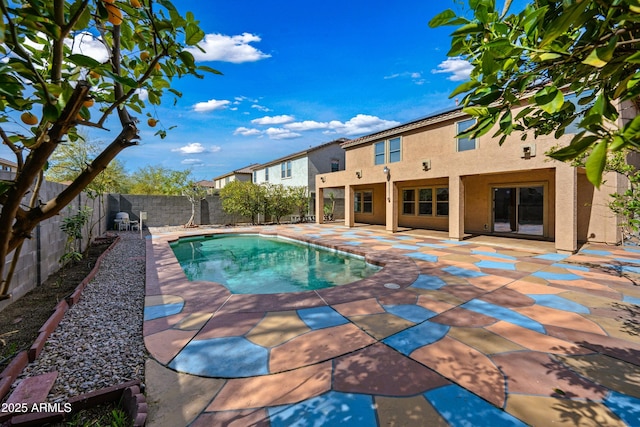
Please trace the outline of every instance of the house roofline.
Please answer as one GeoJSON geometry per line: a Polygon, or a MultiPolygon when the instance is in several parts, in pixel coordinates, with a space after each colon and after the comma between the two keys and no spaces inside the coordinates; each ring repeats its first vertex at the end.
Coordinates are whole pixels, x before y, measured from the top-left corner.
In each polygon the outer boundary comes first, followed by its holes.
{"type": "Polygon", "coordinates": [[[238,174],[244,174],[251,175],[253,170],[252,168],[256,165],[257,165],[257,163],[253,163],[251,164],[246,166],[232,171],[219,176],[213,178],[213,182],[214,181],[238,174]]]}
{"type": "Polygon", "coordinates": [[[349,148],[377,140],[394,136],[409,131],[430,125],[461,117],[468,116],[468,114],[462,112],[462,106],[458,106],[454,108],[438,111],[431,114],[399,125],[394,127],[347,141],[342,144],[342,148],[349,148]]]}
{"type": "Polygon", "coordinates": [[[274,165],[282,162],[287,160],[291,160],[302,156],[337,143],[341,145],[349,141],[347,138],[339,138],[326,143],[325,143],[297,152],[276,159],[265,163],[253,165],[251,169],[254,170],[262,169],[265,167],[274,165]]]}

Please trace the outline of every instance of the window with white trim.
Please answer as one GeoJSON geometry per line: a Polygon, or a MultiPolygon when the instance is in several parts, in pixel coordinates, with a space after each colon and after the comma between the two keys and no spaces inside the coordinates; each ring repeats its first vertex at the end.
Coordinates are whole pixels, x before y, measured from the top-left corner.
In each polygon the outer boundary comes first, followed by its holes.
{"type": "Polygon", "coordinates": [[[265,181],[268,182],[269,180],[269,168],[265,168],[265,181]]]}
{"type": "Polygon", "coordinates": [[[382,165],[382,164],[399,162],[401,159],[401,137],[397,137],[387,140],[374,143],[374,164],[377,165],[382,165]]]}
{"type": "Polygon", "coordinates": [[[291,161],[288,161],[281,163],[281,178],[290,178],[291,176],[291,161]]]}

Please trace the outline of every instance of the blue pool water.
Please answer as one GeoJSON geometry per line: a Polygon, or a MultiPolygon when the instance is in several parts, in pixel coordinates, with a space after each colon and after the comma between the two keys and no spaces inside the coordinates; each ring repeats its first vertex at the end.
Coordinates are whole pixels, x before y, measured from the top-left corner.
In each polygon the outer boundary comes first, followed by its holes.
{"type": "Polygon", "coordinates": [[[347,284],[369,276],[380,270],[381,267],[366,263],[363,258],[341,253],[280,238],[273,238],[254,235],[221,235],[184,238],[170,244],[188,279],[216,282],[225,286],[234,294],[264,294],[307,291],[347,284]]]}

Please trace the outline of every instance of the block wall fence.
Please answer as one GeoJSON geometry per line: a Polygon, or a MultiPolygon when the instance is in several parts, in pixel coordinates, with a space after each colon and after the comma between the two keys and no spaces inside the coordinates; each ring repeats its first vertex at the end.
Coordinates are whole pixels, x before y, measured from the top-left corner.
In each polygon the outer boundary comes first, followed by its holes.
{"type": "MultiPolygon", "coordinates": [[[[86,249],[91,238],[95,238],[114,228],[115,215],[119,212],[128,212],[131,220],[140,220],[140,212],[147,212],[147,220],[143,221],[144,228],[151,227],[176,226],[184,225],[191,216],[191,204],[185,196],[158,196],[111,194],[95,199],[90,198],[86,193],[82,193],[58,215],[42,222],[34,230],[31,239],[25,240],[10,288],[11,299],[0,302],[0,311],[8,305],[47,280],[48,276],[54,273],[61,267],[59,260],[65,252],[66,234],[60,229],[63,219],[78,212],[84,205],[92,208],[91,229],[88,225],[83,231],[83,237],[80,242],[82,250],[86,249]]],[[[195,215],[195,223],[199,225],[232,225],[250,222],[250,218],[227,214],[222,208],[222,203],[219,195],[211,195],[196,204],[195,215]]],[[[40,190],[41,200],[48,200],[60,192],[65,186],[59,183],[45,182],[40,190]]],[[[344,200],[336,198],[335,218],[339,220],[344,218],[344,200]]],[[[5,272],[9,267],[13,257],[13,252],[6,260],[5,272]]],[[[0,171],[0,179],[10,179],[10,174],[0,171]]],[[[281,221],[288,221],[287,215],[281,221]]],[[[329,198],[324,203],[329,204],[329,198]]],[[[259,222],[265,222],[263,217],[259,222]]]]}
{"type": "MultiPolygon", "coordinates": [[[[83,230],[83,236],[79,243],[83,251],[87,248],[91,237],[96,237],[103,234],[107,229],[106,197],[91,199],[86,193],[82,193],[65,208],[59,214],[40,223],[33,231],[30,239],[25,239],[10,287],[11,298],[0,302],[0,310],[41,284],[61,267],[59,260],[65,252],[66,235],[60,228],[64,218],[77,213],[80,208],[87,206],[92,209],[92,216],[90,222],[94,227],[87,226],[83,230]]],[[[44,201],[54,197],[66,187],[62,184],[49,182],[44,182],[40,191],[40,200],[44,201]]],[[[7,258],[4,272],[8,271],[13,258],[13,252],[7,258]]],[[[12,179],[11,175],[5,171],[0,174],[0,179],[12,179]]],[[[29,193],[23,203],[28,205],[30,195],[29,193]]]]}

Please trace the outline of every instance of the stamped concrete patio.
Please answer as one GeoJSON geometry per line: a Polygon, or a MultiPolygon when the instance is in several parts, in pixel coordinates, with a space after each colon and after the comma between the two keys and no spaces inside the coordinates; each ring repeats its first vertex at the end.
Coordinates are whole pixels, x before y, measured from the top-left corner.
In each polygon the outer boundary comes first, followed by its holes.
{"type": "Polygon", "coordinates": [[[634,282],[640,277],[640,252],[639,248],[589,245],[573,256],[535,249],[550,245],[533,243],[527,249],[493,245],[494,239],[472,239],[460,242],[403,233],[391,234],[370,229],[327,224],[204,230],[154,233],[147,243],[147,273],[144,336],[150,358],[145,369],[150,426],[290,426],[295,425],[424,426],[636,426],[640,425],[640,286],[634,282]],[[282,235],[358,254],[385,268],[370,278],[336,288],[291,294],[233,295],[218,283],[188,282],[167,243],[181,235],[232,231],[282,235]]]}

